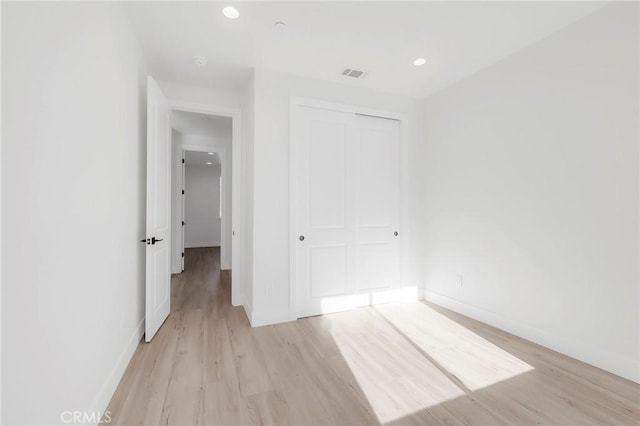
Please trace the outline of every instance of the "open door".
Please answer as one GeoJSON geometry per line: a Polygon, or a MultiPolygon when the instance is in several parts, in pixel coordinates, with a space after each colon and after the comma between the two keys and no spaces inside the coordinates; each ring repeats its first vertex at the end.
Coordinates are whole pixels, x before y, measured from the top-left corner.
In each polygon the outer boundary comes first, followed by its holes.
{"type": "Polygon", "coordinates": [[[184,272],[185,268],[185,225],[186,227],[185,218],[185,179],[185,165],[184,150],[181,150],[182,159],[181,164],[181,183],[182,187],[181,189],[182,195],[180,198],[181,219],[182,217],[180,233],[181,243],[181,272],[184,272]]]}
{"type": "Polygon", "coordinates": [[[170,305],[171,293],[170,288],[171,258],[170,254],[171,212],[170,196],[171,192],[171,134],[170,111],[169,103],[153,78],[149,76],[147,91],[147,191],[146,218],[146,286],[145,321],[145,339],[147,343],[151,340],[170,313],[170,305]]]}

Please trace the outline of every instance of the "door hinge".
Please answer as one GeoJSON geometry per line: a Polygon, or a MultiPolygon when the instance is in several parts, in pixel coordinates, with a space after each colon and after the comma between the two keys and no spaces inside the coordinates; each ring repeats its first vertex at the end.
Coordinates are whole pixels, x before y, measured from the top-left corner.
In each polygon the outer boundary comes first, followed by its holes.
{"type": "Polygon", "coordinates": [[[182,189],[182,195],[186,194],[185,193],[184,189],[183,191],[182,189]]]}
{"type": "Polygon", "coordinates": [[[183,165],[185,163],[185,159],[183,157],[182,162],[183,165]]]}
{"type": "Polygon", "coordinates": [[[180,222],[182,223],[182,227],[183,225],[184,227],[185,223],[184,221],[180,222]]]}
{"type": "Polygon", "coordinates": [[[182,252],[181,255],[181,257],[184,257],[184,252],[182,252]]]}

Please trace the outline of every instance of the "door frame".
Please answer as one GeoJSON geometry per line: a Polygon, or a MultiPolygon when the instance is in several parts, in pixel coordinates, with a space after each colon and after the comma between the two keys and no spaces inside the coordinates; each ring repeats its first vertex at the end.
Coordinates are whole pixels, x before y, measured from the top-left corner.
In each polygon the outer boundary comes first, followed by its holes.
{"type": "MultiPolygon", "coordinates": [[[[170,100],[171,110],[227,117],[232,118],[231,167],[231,176],[232,184],[230,194],[226,195],[225,201],[231,201],[231,234],[228,239],[231,243],[231,249],[227,256],[229,259],[223,259],[221,249],[221,267],[231,268],[231,302],[233,306],[241,306],[243,302],[242,290],[243,286],[242,265],[242,230],[243,217],[241,167],[242,161],[242,136],[241,132],[242,126],[242,112],[240,108],[235,108],[181,101],[170,100]]],[[[185,150],[211,152],[212,148],[190,145],[182,145],[182,154],[185,150]]],[[[228,162],[228,153],[225,152],[221,163],[228,162]]]]}
{"type": "MultiPolygon", "coordinates": [[[[298,285],[296,277],[297,258],[295,244],[297,237],[296,223],[297,213],[296,207],[297,201],[296,192],[296,165],[297,151],[292,132],[292,125],[296,108],[301,107],[307,107],[347,113],[366,115],[386,119],[391,119],[399,121],[400,133],[400,184],[399,193],[400,203],[399,227],[401,236],[407,234],[408,220],[408,135],[408,115],[404,113],[348,104],[339,103],[313,98],[291,96],[289,103],[289,219],[289,255],[290,259],[289,278],[289,312],[290,320],[298,320],[298,285]]],[[[400,286],[404,286],[407,269],[404,264],[408,247],[408,238],[400,238],[400,267],[399,280],[400,286]]]]}

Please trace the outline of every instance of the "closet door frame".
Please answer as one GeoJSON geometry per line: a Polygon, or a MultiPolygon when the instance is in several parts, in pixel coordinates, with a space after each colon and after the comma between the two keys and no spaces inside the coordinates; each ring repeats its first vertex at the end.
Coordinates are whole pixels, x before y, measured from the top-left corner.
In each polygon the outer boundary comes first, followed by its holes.
{"type": "Polygon", "coordinates": [[[297,258],[295,245],[298,240],[296,225],[297,211],[296,172],[297,147],[293,135],[294,124],[300,107],[307,107],[354,114],[397,120],[399,124],[399,163],[400,172],[399,205],[399,217],[400,221],[399,232],[401,237],[399,251],[400,262],[399,281],[399,289],[406,285],[406,269],[404,261],[407,257],[408,241],[406,237],[408,226],[408,119],[406,114],[392,111],[388,111],[348,104],[337,103],[311,98],[291,96],[289,108],[289,218],[290,225],[289,238],[290,269],[289,274],[289,311],[290,321],[298,318],[298,305],[297,258]]]}

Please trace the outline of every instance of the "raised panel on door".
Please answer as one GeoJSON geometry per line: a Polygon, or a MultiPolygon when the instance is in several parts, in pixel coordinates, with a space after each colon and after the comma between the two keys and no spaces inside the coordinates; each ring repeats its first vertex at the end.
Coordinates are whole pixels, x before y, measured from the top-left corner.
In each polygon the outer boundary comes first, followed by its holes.
{"type": "Polygon", "coordinates": [[[357,289],[361,291],[365,290],[385,288],[393,287],[397,281],[397,262],[395,261],[396,253],[395,254],[396,247],[392,242],[386,241],[372,241],[370,242],[361,242],[358,246],[358,263],[357,268],[358,274],[357,289]]]}
{"type": "Polygon", "coordinates": [[[154,148],[150,150],[152,158],[148,158],[148,166],[151,176],[148,175],[148,182],[153,194],[148,195],[150,215],[151,222],[147,224],[148,228],[158,231],[159,230],[163,231],[170,228],[170,209],[166,208],[170,205],[170,152],[170,124],[169,111],[163,105],[156,102],[153,106],[151,113],[152,114],[153,130],[150,137],[154,139],[154,148]]]}
{"type": "Polygon", "coordinates": [[[309,123],[308,156],[308,167],[309,227],[314,230],[333,229],[345,230],[346,202],[346,148],[347,128],[345,123],[312,119],[309,123]]]}
{"type": "Polygon", "coordinates": [[[307,108],[299,108],[292,124],[292,141],[295,145],[296,175],[296,229],[299,235],[296,241],[296,280],[298,288],[297,307],[299,316],[313,315],[326,312],[325,299],[351,293],[354,280],[354,252],[353,225],[347,225],[354,220],[349,217],[349,185],[347,171],[348,142],[350,138],[352,117],[348,114],[307,108]]]}
{"type": "Polygon", "coordinates": [[[347,249],[346,244],[333,244],[335,245],[313,246],[309,249],[309,272],[310,294],[311,298],[318,298],[341,295],[347,293],[347,249]]]}
{"type": "Polygon", "coordinates": [[[397,204],[396,200],[398,191],[394,160],[397,141],[394,134],[394,121],[387,120],[391,126],[381,126],[371,120],[381,121],[381,119],[365,118],[363,123],[359,118],[359,125],[357,153],[357,195],[358,199],[357,210],[358,226],[373,228],[390,227],[395,225],[397,204]]]}
{"type": "Polygon", "coordinates": [[[356,288],[360,291],[397,287],[399,281],[399,239],[396,233],[399,226],[399,122],[395,120],[358,116],[356,120],[357,134],[355,178],[356,186],[356,199],[357,271],[356,288]]]}
{"type": "MultiPolygon", "coordinates": [[[[166,261],[166,256],[168,256],[169,249],[167,245],[154,248],[155,252],[150,260],[151,270],[151,274],[160,277],[170,276],[169,266],[166,261]]],[[[150,306],[160,306],[170,299],[170,286],[161,285],[154,288],[150,295],[151,295],[150,306]]]]}

